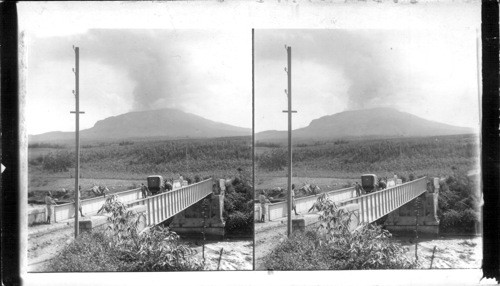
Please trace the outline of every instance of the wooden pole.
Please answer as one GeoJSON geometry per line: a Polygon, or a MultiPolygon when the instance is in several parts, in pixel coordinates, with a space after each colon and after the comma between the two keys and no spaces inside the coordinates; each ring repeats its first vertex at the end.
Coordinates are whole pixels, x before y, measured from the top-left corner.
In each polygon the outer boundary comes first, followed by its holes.
{"type": "Polygon", "coordinates": [[[254,75],[255,73],[254,52],[254,29],[252,29],[252,156],[253,160],[252,167],[252,183],[254,194],[254,199],[255,197],[255,79],[254,75]]]}
{"type": "Polygon", "coordinates": [[[292,93],[291,86],[291,47],[287,47],[288,69],[287,68],[288,79],[288,184],[288,212],[287,231],[287,235],[290,236],[292,231],[291,219],[292,203],[292,198],[291,194],[292,188],[292,148],[291,144],[292,140],[292,119],[291,114],[292,116],[291,109],[292,111],[291,100],[292,93]]]}
{"type": "MultiPolygon", "coordinates": [[[[254,37],[255,31],[256,30],[252,29],[252,189],[254,193],[254,199],[256,199],[255,196],[255,160],[256,156],[255,149],[255,68],[254,45],[254,37]]],[[[257,268],[255,267],[255,262],[256,263],[254,258],[253,261],[253,269],[257,268]]],[[[253,247],[253,257],[255,257],[255,247],[253,247]]],[[[254,235],[255,233],[255,225],[254,227],[254,235]]],[[[262,217],[262,214],[260,214],[260,217],[262,217]]]]}
{"type": "Polygon", "coordinates": [[[287,58],[288,66],[286,70],[288,78],[288,88],[286,91],[288,98],[288,110],[282,111],[288,114],[288,177],[287,186],[288,190],[287,201],[287,235],[290,236],[292,232],[292,223],[291,219],[292,203],[292,198],[291,194],[292,190],[292,114],[297,112],[292,110],[292,104],[291,100],[292,96],[291,85],[291,47],[286,47],[287,53],[287,58]]]}
{"type": "Polygon", "coordinates": [[[75,71],[74,69],[75,77],[75,92],[74,90],[76,110],[69,113],[76,113],[75,139],[76,143],[76,147],[75,154],[76,152],[75,175],[75,222],[74,226],[75,238],[79,235],[79,211],[80,203],[79,180],[80,150],[79,125],[79,114],[85,112],[80,112],[79,105],[79,47],[74,47],[75,55],[75,71]]]}
{"type": "Polygon", "coordinates": [[[76,130],[75,134],[76,144],[76,157],[75,180],[75,238],[79,235],[79,215],[78,213],[80,201],[79,194],[79,170],[80,156],[79,152],[80,147],[79,128],[79,47],[75,47],[75,88],[76,110],[76,130]]]}

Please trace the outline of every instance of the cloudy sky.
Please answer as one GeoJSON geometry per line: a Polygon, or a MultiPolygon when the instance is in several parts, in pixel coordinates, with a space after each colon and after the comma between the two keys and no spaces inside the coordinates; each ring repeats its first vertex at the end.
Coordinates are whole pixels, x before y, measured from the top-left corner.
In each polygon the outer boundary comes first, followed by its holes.
{"type": "Polygon", "coordinates": [[[91,29],[62,35],[29,35],[27,42],[28,59],[26,108],[28,134],[35,134],[51,131],[74,131],[74,116],[68,112],[75,109],[75,101],[72,92],[75,83],[72,71],[75,59],[72,45],[80,47],[80,109],[86,112],[81,117],[81,129],[92,127],[97,120],[131,111],[147,110],[163,108],[175,108],[216,121],[243,127],[251,127],[251,31],[194,30],[164,30],[158,29],[138,30],[116,29],[91,29]]]}
{"type": "Polygon", "coordinates": [[[292,107],[299,112],[294,115],[294,128],[305,127],[315,118],[344,111],[378,107],[392,107],[427,119],[459,126],[478,127],[478,100],[476,46],[476,33],[475,29],[439,30],[357,30],[257,30],[255,38],[256,54],[256,131],[272,129],[281,130],[287,129],[287,116],[281,111],[287,108],[287,98],[283,90],[287,87],[287,76],[283,69],[287,64],[285,45],[292,46],[292,107]]]}
{"type": "Polygon", "coordinates": [[[20,27],[24,34],[26,65],[25,125],[29,135],[57,130],[74,131],[74,116],[69,113],[74,107],[73,45],[80,47],[81,76],[80,81],[81,107],[86,113],[81,116],[81,129],[90,128],[99,120],[131,111],[172,107],[213,120],[243,127],[251,127],[251,29],[255,27],[255,81],[256,131],[287,128],[286,115],[281,112],[287,105],[284,90],[286,86],[286,52],[283,45],[292,46],[293,62],[293,106],[298,112],[294,117],[294,127],[305,127],[315,118],[347,110],[384,106],[390,106],[428,119],[460,126],[477,127],[478,119],[476,32],[480,22],[480,1],[419,1],[414,6],[407,1],[321,1],[298,0],[294,1],[251,1],[126,2],[20,2],[20,27]]]}

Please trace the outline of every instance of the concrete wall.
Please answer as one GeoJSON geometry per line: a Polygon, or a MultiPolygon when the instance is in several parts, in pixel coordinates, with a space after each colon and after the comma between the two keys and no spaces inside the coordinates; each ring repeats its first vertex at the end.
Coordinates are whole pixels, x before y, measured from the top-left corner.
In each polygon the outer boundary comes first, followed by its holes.
{"type": "Polygon", "coordinates": [[[46,208],[45,206],[43,207],[37,208],[29,210],[28,213],[28,225],[31,225],[35,223],[39,223],[46,222],[46,208]]]}
{"type": "Polygon", "coordinates": [[[201,236],[203,231],[205,231],[205,235],[209,237],[223,237],[225,233],[224,229],[225,225],[225,222],[223,218],[224,200],[224,192],[219,195],[215,195],[213,194],[207,197],[208,203],[206,210],[206,214],[204,214],[203,203],[204,199],[200,201],[176,215],[170,225],[171,229],[180,235],[189,236],[201,236]]]}
{"type": "MultiPolygon", "coordinates": [[[[306,227],[311,227],[311,226],[315,227],[319,225],[320,221],[320,213],[307,215],[303,217],[295,219],[292,219],[292,231],[304,231],[306,227]]],[[[360,222],[359,217],[359,204],[347,204],[347,205],[340,207],[338,211],[342,211],[351,216],[351,219],[349,227],[351,230],[355,230],[359,226],[360,222]]]]}
{"type": "MultiPolygon", "coordinates": [[[[54,221],[57,222],[63,221],[74,217],[75,211],[75,207],[74,203],[67,203],[54,206],[54,221]]],[[[81,201],[82,208],[82,212],[86,215],[92,215],[97,214],[98,210],[102,207],[106,199],[105,197],[96,197],[81,201]]],[[[125,203],[131,201],[136,200],[141,198],[141,194],[140,189],[134,189],[121,192],[115,194],[119,196],[120,200],[125,203]]]]}
{"type": "MultiPolygon", "coordinates": [[[[287,207],[286,202],[281,202],[277,203],[268,204],[268,213],[266,216],[266,220],[272,220],[281,218],[287,216],[287,207]]],[[[314,205],[318,198],[321,194],[314,195],[295,199],[297,212],[302,213],[307,213],[310,208],[314,205]]],[[[351,198],[355,197],[355,189],[353,187],[337,190],[327,192],[328,196],[335,201],[342,201],[351,198]]]]}
{"type": "Polygon", "coordinates": [[[431,187],[424,193],[418,197],[421,203],[417,205],[415,199],[402,206],[389,214],[385,220],[384,224],[389,231],[395,233],[399,233],[414,234],[418,222],[418,229],[419,234],[434,235],[439,235],[439,220],[437,216],[439,191],[439,183],[436,187],[431,187]],[[418,221],[416,213],[418,210],[418,221]]]}
{"type": "MultiPolygon", "coordinates": [[[[90,231],[98,229],[102,229],[108,226],[110,223],[107,215],[101,215],[97,216],[91,216],[79,219],[79,227],[80,233],[86,231],[90,231]]],[[[143,205],[139,205],[132,207],[128,208],[128,211],[131,211],[139,216],[138,233],[147,227],[146,217],[145,219],[146,207],[143,205]]]]}

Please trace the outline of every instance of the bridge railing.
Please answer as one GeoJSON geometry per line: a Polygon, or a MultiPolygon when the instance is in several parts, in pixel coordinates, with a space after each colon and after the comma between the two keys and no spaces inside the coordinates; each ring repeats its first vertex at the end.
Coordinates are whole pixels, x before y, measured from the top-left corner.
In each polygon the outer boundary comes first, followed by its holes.
{"type": "MultiPolygon", "coordinates": [[[[268,205],[268,216],[269,220],[279,219],[287,216],[287,201],[284,202],[272,203],[268,205]]],[[[297,212],[302,213],[308,212],[308,211],[313,205],[317,200],[318,196],[322,194],[318,194],[316,195],[308,196],[295,199],[296,206],[297,212]]],[[[348,188],[340,189],[327,192],[330,198],[332,198],[336,201],[341,201],[349,199],[355,196],[355,190],[353,186],[348,188]]]]}
{"type": "Polygon", "coordinates": [[[136,200],[128,203],[127,206],[130,207],[138,205],[145,205],[147,213],[147,225],[155,225],[179,213],[212,193],[213,184],[211,178],[203,181],[177,189],[145,198],[136,200]]]}
{"type": "MultiPolygon", "coordinates": [[[[59,222],[67,219],[74,218],[75,212],[75,207],[74,203],[64,203],[66,204],[54,205],[54,221],[59,222]]],[[[81,200],[82,211],[84,214],[91,215],[96,214],[101,207],[105,203],[106,198],[102,196],[98,197],[88,199],[81,200]]],[[[120,200],[124,203],[139,199],[141,197],[141,193],[140,188],[124,191],[115,194],[119,196],[120,200]]]]}
{"type": "Polygon", "coordinates": [[[426,192],[427,186],[427,177],[423,177],[416,180],[382,190],[372,193],[363,195],[359,197],[355,197],[338,202],[338,205],[357,204],[359,205],[359,221],[361,224],[366,223],[371,223],[397,209],[403,205],[411,201],[422,194],[426,192]]]}

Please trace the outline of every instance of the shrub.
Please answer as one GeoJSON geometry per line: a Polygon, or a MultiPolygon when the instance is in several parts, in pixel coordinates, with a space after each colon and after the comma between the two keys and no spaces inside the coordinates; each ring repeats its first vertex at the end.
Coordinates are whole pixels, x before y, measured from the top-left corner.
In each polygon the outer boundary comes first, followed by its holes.
{"type": "Polygon", "coordinates": [[[295,233],[288,239],[277,247],[265,260],[265,264],[268,269],[279,270],[324,269],[348,270],[359,269],[408,269],[416,267],[418,263],[410,261],[404,254],[405,250],[401,245],[390,240],[390,233],[379,226],[370,224],[364,226],[354,232],[351,226],[352,214],[337,208],[334,202],[329,199],[324,193],[313,206],[322,213],[320,217],[320,225],[315,232],[295,233]]]}
{"type": "Polygon", "coordinates": [[[60,271],[179,271],[203,270],[203,263],[193,257],[195,251],[179,242],[179,236],[167,228],[157,226],[139,234],[138,227],[141,216],[128,210],[124,204],[118,200],[117,195],[110,195],[99,212],[105,211],[112,214],[109,218],[110,224],[107,233],[101,232],[84,234],[67,246],[51,266],[53,270],[60,271]]]}
{"type": "Polygon", "coordinates": [[[253,228],[253,213],[237,211],[234,211],[228,215],[228,218],[226,224],[226,229],[229,231],[239,231],[252,230],[253,228]]]}
{"type": "Polygon", "coordinates": [[[195,175],[194,178],[194,182],[197,183],[201,181],[201,177],[199,175],[195,175]]]}
{"type": "Polygon", "coordinates": [[[475,230],[475,225],[479,223],[480,218],[479,209],[479,198],[477,193],[476,186],[466,175],[459,171],[455,170],[455,174],[449,177],[441,184],[438,205],[438,216],[440,220],[440,228],[442,231],[453,230],[467,232],[471,232],[475,230]]]}
{"type": "Polygon", "coordinates": [[[53,271],[62,272],[76,272],[99,271],[119,271],[122,263],[119,257],[119,253],[111,246],[111,239],[103,232],[83,232],[80,236],[67,246],[50,262],[48,267],[53,271]]]}
{"type": "Polygon", "coordinates": [[[240,171],[238,176],[233,179],[230,186],[227,186],[224,201],[224,207],[223,216],[226,222],[226,228],[227,233],[231,233],[236,232],[240,233],[242,232],[250,234],[253,233],[253,214],[254,210],[253,199],[253,189],[248,178],[247,172],[240,171]]]}

